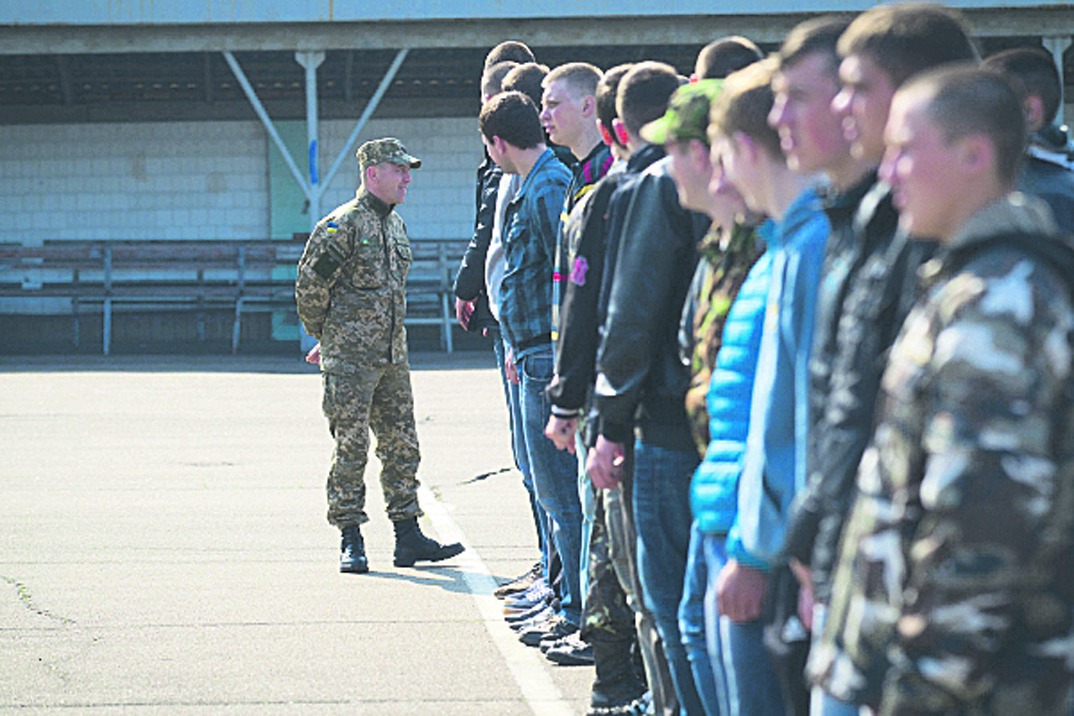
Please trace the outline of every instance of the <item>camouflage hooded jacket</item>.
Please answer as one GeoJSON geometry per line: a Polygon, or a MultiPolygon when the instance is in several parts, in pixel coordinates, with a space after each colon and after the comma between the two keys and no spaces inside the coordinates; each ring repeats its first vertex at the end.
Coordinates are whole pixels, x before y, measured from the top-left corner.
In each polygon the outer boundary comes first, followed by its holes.
{"type": "Polygon", "coordinates": [[[328,373],[353,373],[358,366],[381,363],[406,363],[407,346],[404,322],[406,311],[406,285],[412,254],[404,222],[390,206],[360,187],[355,199],[339,207],[319,222],[312,233],[299,262],[296,283],[296,301],[298,314],[309,334],[321,341],[321,369],[328,373]]]}
{"type": "Polygon", "coordinates": [[[1038,201],[1015,194],[980,211],[921,271],[924,293],[909,315],[894,346],[882,381],[877,427],[858,474],[858,495],[845,529],[822,641],[810,656],[810,672],[834,697],[879,707],[880,714],[1066,714],[1065,694],[1074,662],[1074,556],[1070,550],[1074,519],[1074,470],[1070,390],[1074,317],[1067,282],[1038,254],[1007,241],[984,244],[997,236],[1058,243],[1051,217],[1038,201]]]}

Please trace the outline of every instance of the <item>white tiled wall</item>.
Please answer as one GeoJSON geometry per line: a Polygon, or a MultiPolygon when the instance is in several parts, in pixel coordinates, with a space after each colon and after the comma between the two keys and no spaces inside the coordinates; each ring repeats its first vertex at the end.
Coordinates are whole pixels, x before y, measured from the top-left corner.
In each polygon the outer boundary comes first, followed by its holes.
{"type": "MultiPolygon", "coordinates": [[[[29,125],[0,127],[0,241],[31,243],[47,239],[258,239],[268,237],[269,213],[267,134],[258,122],[191,122],[145,124],[29,125]]],[[[387,135],[398,136],[425,164],[416,172],[406,205],[400,209],[414,238],[468,238],[473,222],[474,170],[481,157],[475,118],[449,119],[371,120],[358,140],[387,135]]],[[[321,214],[352,197],[358,175],[352,152],[321,199],[321,214]]],[[[355,123],[334,121],[320,123],[321,173],[325,175],[355,123]]],[[[299,167],[305,168],[304,157],[295,157],[299,167]]]]}

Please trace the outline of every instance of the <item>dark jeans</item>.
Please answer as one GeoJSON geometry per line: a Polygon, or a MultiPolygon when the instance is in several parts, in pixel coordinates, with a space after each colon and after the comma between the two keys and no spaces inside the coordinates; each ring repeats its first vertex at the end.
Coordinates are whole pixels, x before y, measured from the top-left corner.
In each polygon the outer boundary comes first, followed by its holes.
{"type": "Polygon", "coordinates": [[[679,629],[678,613],[681,602],[690,537],[691,514],[689,503],[690,482],[700,459],[695,449],[677,450],[658,447],[640,440],[635,443],[634,498],[634,513],[638,539],[638,567],[646,604],[652,613],[661,637],[671,675],[683,714],[702,714],[703,710],[679,629]]]}

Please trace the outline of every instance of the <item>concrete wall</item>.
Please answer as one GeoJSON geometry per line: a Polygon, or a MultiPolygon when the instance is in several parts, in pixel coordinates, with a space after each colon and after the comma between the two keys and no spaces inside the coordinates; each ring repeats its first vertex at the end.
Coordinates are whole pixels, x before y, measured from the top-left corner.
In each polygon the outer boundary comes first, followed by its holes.
{"type": "MultiPolygon", "coordinates": [[[[0,126],[0,240],[30,243],[46,239],[260,239],[269,237],[268,137],[258,122],[0,126]]],[[[475,118],[370,121],[359,140],[390,134],[400,137],[411,152],[425,160],[423,168],[418,170],[406,205],[400,209],[414,238],[467,238],[472,230],[474,169],[482,157],[475,118]]],[[[352,197],[357,181],[357,163],[351,159],[344,164],[322,199],[321,214],[352,197]]],[[[353,127],[353,122],[334,121],[321,123],[322,173],[328,169],[353,127]]],[[[304,157],[295,157],[301,168],[304,157]]]]}

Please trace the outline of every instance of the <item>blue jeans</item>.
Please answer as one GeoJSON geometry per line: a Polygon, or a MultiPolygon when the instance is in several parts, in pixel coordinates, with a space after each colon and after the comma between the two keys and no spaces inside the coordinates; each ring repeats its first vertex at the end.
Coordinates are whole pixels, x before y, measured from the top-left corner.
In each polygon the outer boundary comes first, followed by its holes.
{"type": "Polygon", "coordinates": [[[548,583],[552,584],[550,569],[550,555],[548,537],[548,518],[536,497],[526,451],[521,408],[520,386],[509,381],[506,376],[505,367],[505,354],[509,348],[505,343],[499,330],[495,328],[495,334],[490,330],[508,408],[512,450],[516,466],[522,475],[523,482],[528,494],[538,542],[542,572],[548,583]]]}
{"type": "MultiPolygon", "coordinates": [[[[690,542],[685,574],[683,594],[678,613],[682,642],[691,667],[695,686],[707,716],[729,716],[729,707],[726,695],[726,686],[721,662],[711,660],[707,644],[705,597],[708,581],[708,573],[704,551],[705,547],[705,538],[695,520],[691,527],[690,542]]],[[[717,655],[719,650],[718,639],[715,644],[717,655]]]]}
{"type": "Polygon", "coordinates": [[[704,561],[705,579],[703,597],[703,603],[706,647],[716,687],[719,705],[722,713],[729,716],[736,713],[731,707],[729,678],[724,666],[726,647],[722,642],[721,620],[726,621],[718,612],[715,596],[715,578],[727,562],[726,545],[726,536],[707,534],[702,536],[702,548],[701,557],[704,561]],[[710,600],[710,590],[713,596],[710,600]]]}
{"type": "Polygon", "coordinates": [[[578,465],[577,458],[566,451],[559,451],[543,433],[551,413],[551,405],[545,393],[552,376],[553,358],[550,345],[526,351],[517,359],[522,409],[522,421],[527,457],[538,502],[551,519],[551,539],[562,563],[562,570],[559,596],[562,616],[575,625],[581,625],[580,567],[582,518],[577,479],[578,465]]]}
{"type": "Polygon", "coordinates": [[[637,559],[640,580],[646,605],[652,614],[660,635],[682,714],[701,714],[703,710],[679,630],[678,613],[682,596],[690,538],[691,513],[689,503],[690,482],[699,460],[696,450],[677,450],[658,447],[640,440],[635,443],[635,464],[633,498],[638,547],[637,559]]]}
{"type": "Polygon", "coordinates": [[[784,706],[780,682],[772,668],[763,644],[763,624],[761,620],[745,623],[735,623],[722,616],[717,617],[717,581],[721,570],[727,562],[724,538],[710,537],[705,538],[705,556],[708,569],[708,586],[705,598],[706,630],[718,630],[718,633],[709,633],[710,656],[714,655],[713,647],[717,645],[722,659],[730,714],[756,716],[784,716],[784,706]]]}

